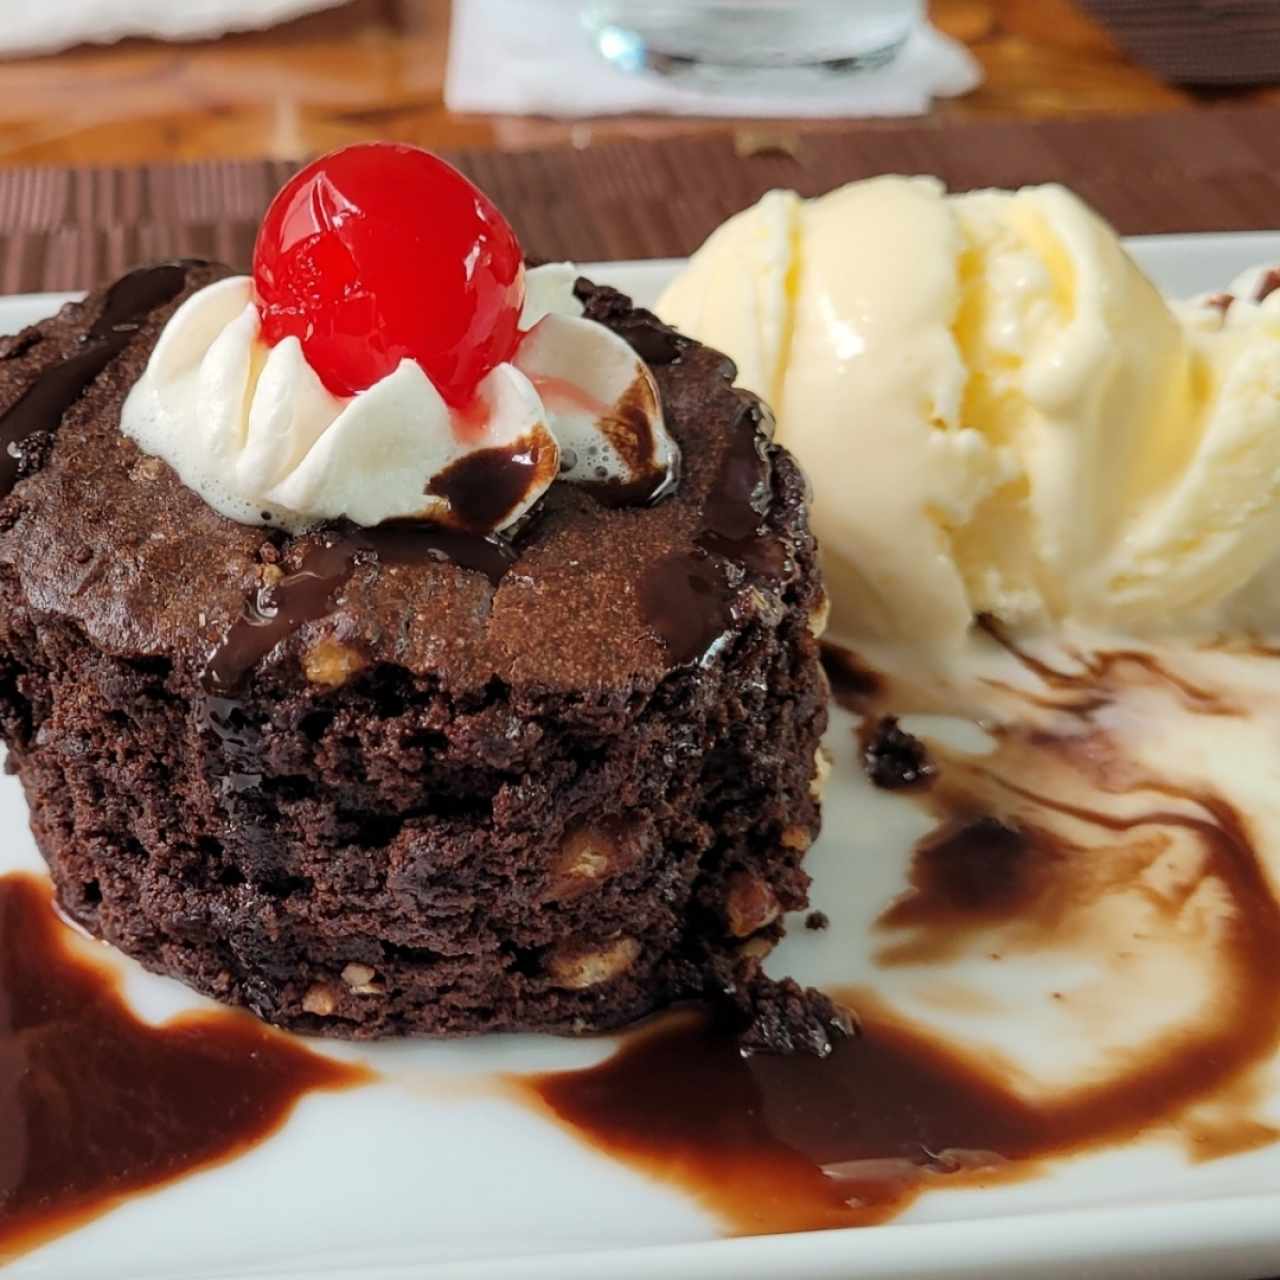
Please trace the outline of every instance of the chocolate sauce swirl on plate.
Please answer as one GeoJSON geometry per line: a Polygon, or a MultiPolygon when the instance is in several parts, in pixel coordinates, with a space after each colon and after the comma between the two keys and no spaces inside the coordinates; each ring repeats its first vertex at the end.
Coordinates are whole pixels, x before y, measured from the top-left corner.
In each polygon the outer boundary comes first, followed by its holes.
{"type": "MultiPolygon", "coordinates": [[[[875,928],[892,938],[877,960],[895,967],[952,961],[996,924],[1016,927],[1021,955],[1057,945],[1064,903],[1139,884],[1153,847],[1176,835],[1199,853],[1199,875],[1221,887],[1224,927],[1215,944],[1226,971],[1200,1011],[1120,1055],[1112,1070],[1045,1093],[1026,1094],[1022,1074],[993,1057],[965,1050],[886,1008],[865,990],[831,991],[857,1012],[861,1034],[836,1043],[828,1057],[743,1055],[731,1031],[702,1013],[671,1016],[629,1037],[615,1056],[587,1070],[546,1074],[521,1084],[586,1143],[636,1169],[687,1190],[737,1235],[874,1225],[894,1217],[926,1191],[1012,1182],[1038,1174],[1052,1158],[1140,1139],[1156,1130],[1181,1136],[1196,1160],[1231,1154],[1280,1138],[1247,1104],[1233,1112],[1234,1091],[1280,1049],[1280,909],[1245,815],[1214,791],[1123,771],[1100,792],[1134,798],[1120,813],[1020,787],[1015,778],[1028,756],[1095,759],[1099,743],[1083,741],[1073,725],[1061,738],[1037,729],[1001,737],[994,755],[942,757],[935,787],[909,793],[938,823],[915,847],[907,891],[883,911],[875,928]],[[1025,801],[1034,817],[995,814],[986,808],[991,787],[1025,801]],[[1099,843],[1083,846],[1053,829],[1054,816],[1094,833],[1099,843]],[[1223,1103],[1225,1115],[1208,1128],[1188,1111],[1205,1102],[1223,1103]]],[[[829,649],[828,663],[858,711],[876,718],[892,688],[886,679],[829,649]]],[[[1176,926],[1186,897],[1174,894],[1162,908],[1176,926]]]]}
{"type": "Polygon", "coordinates": [[[370,1072],[314,1054],[299,1041],[265,1027],[247,1014],[223,1010],[186,1013],[158,1026],[138,1019],[123,999],[116,972],[93,958],[84,944],[77,945],[54,915],[47,886],[35,877],[15,873],[0,880],[0,1263],[100,1215],[131,1196],[243,1153],[276,1131],[307,1091],[340,1089],[369,1081],[370,1072]]]}

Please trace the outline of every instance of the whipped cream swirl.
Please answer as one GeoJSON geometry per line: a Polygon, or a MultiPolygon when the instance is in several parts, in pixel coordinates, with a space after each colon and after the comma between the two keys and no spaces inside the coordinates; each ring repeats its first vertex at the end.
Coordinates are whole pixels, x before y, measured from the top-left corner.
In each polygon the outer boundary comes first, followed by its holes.
{"type": "Polygon", "coordinates": [[[479,533],[501,530],[520,518],[557,478],[630,494],[657,493],[678,463],[678,448],[665,428],[654,376],[628,343],[603,325],[585,319],[572,287],[577,273],[571,264],[552,264],[527,271],[521,342],[510,362],[496,366],[479,384],[474,402],[463,412],[450,409],[418,362],[408,359],[374,385],[348,399],[330,394],[292,336],[269,347],[263,340],[250,277],[229,277],[192,294],[172,316],[122,411],[122,430],[144,450],[170,463],[182,481],[221,514],[244,524],[275,524],[295,531],[342,516],[367,527],[393,519],[418,519],[479,533]]]}

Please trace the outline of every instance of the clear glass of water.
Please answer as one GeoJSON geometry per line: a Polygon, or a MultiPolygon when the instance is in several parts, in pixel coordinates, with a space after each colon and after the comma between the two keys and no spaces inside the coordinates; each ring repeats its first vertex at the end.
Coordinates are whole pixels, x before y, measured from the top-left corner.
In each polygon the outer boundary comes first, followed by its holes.
{"type": "Polygon", "coordinates": [[[764,72],[820,69],[832,73],[847,73],[882,67],[892,62],[923,15],[924,0],[589,0],[583,7],[583,20],[603,56],[620,69],[677,76],[692,73],[742,73],[755,80],[764,72]]]}

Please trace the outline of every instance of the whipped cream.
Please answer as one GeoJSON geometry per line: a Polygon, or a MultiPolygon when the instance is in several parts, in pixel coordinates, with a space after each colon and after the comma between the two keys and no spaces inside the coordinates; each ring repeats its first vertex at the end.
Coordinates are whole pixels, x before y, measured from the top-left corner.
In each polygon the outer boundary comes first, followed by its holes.
{"type": "Polygon", "coordinates": [[[521,517],[558,477],[574,482],[658,489],[677,462],[677,447],[666,430],[653,374],[624,339],[584,316],[572,289],[577,273],[571,264],[552,264],[527,271],[522,340],[510,362],[496,366],[479,384],[474,403],[463,413],[451,410],[420,365],[407,358],[390,374],[351,398],[329,393],[293,336],[269,346],[263,341],[251,277],[228,277],[193,294],[172,316],[122,411],[121,429],[144,450],[169,462],[183,482],[220,513],[241,523],[278,525],[295,531],[341,516],[368,527],[393,519],[420,519],[482,533],[503,529],[521,517]]]}

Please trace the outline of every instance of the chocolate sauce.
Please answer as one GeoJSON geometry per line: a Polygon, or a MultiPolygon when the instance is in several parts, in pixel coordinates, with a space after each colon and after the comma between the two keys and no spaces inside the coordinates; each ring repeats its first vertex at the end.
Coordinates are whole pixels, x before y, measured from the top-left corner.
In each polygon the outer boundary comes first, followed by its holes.
{"type": "Polygon", "coordinates": [[[989,815],[949,818],[916,845],[909,877],[910,889],[879,917],[879,925],[896,928],[926,925],[948,931],[1018,918],[1046,888],[1065,852],[1050,833],[1004,822],[989,815]]]}
{"type": "MultiPolygon", "coordinates": [[[[495,588],[518,558],[517,544],[511,538],[493,534],[483,535],[406,521],[389,523],[351,533],[347,536],[369,551],[381,564],[414,567],[430,563],[451,564],[462,569],[483,574],[495,588]]],[[[529,536],[529,525],[522,525],[521,534],[529,536]]]]}
{"type": "Polygon", "coordinates": [[[617,1055],[591,1070],[543,1075],[530,1084],[540,1101],[597,1148],[643,1171],[675,1181],[742,1235],[869,1225],[889,1219],[927,1186],[981,1181],[1000,1176],[1008,1159],[1028,1160],[1041,1153],[1044,1128],[1036,1111],[1015,1099],[992,1072],[903,1027],[863,1015],[861,1036],[839,1042],[829,1057],[741,1055],[732,1038],[704,1018],[684,1015],[633,1038],[617,1055]]]}
{"type": "Polygon", "coordinates": [[[1025,698],[1033,704],[1087,718],[1112,701],[1120,672],[1126,668],[1137,668],[1156,681],[1174,689],[1187,709],[1200,714],[1213,715],[1234,715],[1239,709],[1220,695],[1196,685],[1166,667],[1155,654],[1141,650],[1113,649],[1075,655],[1081,664],[1079,671],[1064,671],[1035,656],[1018,645],[1000,622],[987,614],[977,620],[978,626],[1029,671],[1051,689],[1077,695],[1067,701],[1056,701],[1005,685],[998,686],[1025,698]]]}
{"type": "Polygon", "coordinates": [[[239,1155],[275,1132],[307,1091],[340,1089],[369,1081],[368,1071],[321,1057],[243,1014],[226,1011],[188,1013],[157,1027],[139,1020],[124,1002],[114,973],[85,957],[53,914],[46,885],[32,876],[12,875],[0,878],[0,1164],[0,1263],[110,1210],[130,1196],[239,1155]]]}
{"type": "Polygon", "coordinates": [[[235,622],[210,657],[202,677],[207,692],[214,695],[233,694],[256,665],[281,641],[305,624],[330,614],[338,591],[350,580],[361,547],[355,539],[340,537],[333,541],[316,545],[308,552],[298,571],[261,590],[235,622]]]}
{"type": "MultiPolygon", "coordinates": [[[[996,925],[1014,926],[1002,939],[1031,951],[1071,936],[1071,912],[1111,891],[1132,892],[1173,834],[1195,841],[1197,880],[1149,910],[1165,913],[1171,929],[1184,930],[1186,897],[1204,880],[1225,898],[1213,947],[1227,974],[1196,1019],[1119,1056],[1113,1073],[1029,1104],[998,1059],[968,1057],[882,1009],[868,993],[844,993],[861,1024],[861,1036],[838,1043],[827,1058],[741,1056],[731,1036],[707,1017],[668,1020],[626,1042],[616,1056],[592,1070],[545,1075],[532,1083],[538,1100],[595,1147],[691,1193],[739,1234],[864,1225],[884,1221],[929,1189],[1009,1181],[1035,1174],[1044,1160],[1094,1147],[1131,1141],[1160,1126],[1182,1133],[1196,1159],[1215,1158],[1280,1138],[1252,1112],[1210,1132],[1189,1108],[1248,1095],[1254,1069],[1270,1061],[1280,1045],[1280,910],[1246,822],[1221,795],[1144,776],[1097,740],[1103,729],[1063,734],[1008,725],[995,729],[996,749],[973,756],[944,752],[936,786],[912,795],[939,820],[914,851],[909,890],[878,920],[879,931],[904,938],[879,954],[880,963],[916,964],[946,960],[996,925]],[[1102,795],[1146,797],[1146,808],[1118,815],[1027,788],[1019,778],[1052,776],[1055,760],[1070,778],[1102,795]],[[1054,829],[1055,816],[1096,831],[1101,843],[1079,844],[1054,829]]],[[[848,652],[824,645],[824,660],[838,698],[857,714],[876,715],[895,688],[848,652]]],[[[1084,660],[1085,672],[1169,675],[1124,654],[1084,660]]],[[[1176,677],[1169,685],[1195,705],[1204,702],[1176,677]]]]}
{"type": "Polygon", "coordinates": [[[633,478],[628,482],[609,479],[578,481],[596,500],[609,507],[654,506],[678,488],[681,475],[681,454],[673,445],[668,465],[660,465],[656,455],[657,445],[651,422],[659,410],[649,380],[637,377],[613,411],[600,419],[600,427],[615,451],[624,461],[633,478]]]}
{"type": "MultiPolygon", "coordinates": [[[[1116,1076],[1034,1104],[1023,1101],[997,1064],[968,1057],[883,1012],[866,993],[845,996],[859,1014],[861,1035],[838,1043],[827,1058],[740,1055],[731,1036],[705,1019],[685,1016],[634,1037],[615,1057],[590,1070],[544,1075],[531,1084],[539,1100],[595,1147],[639,1169],[680,1184],[740,1233],[770,1233],[884,1222],[926,1189],[1015,1179],[1035,1172],[1038,1161],[1085,1148],[1131,1140],[1154,1126],[1175,1121],[1186,1107],[1231,1086],[1249,1068],[1268,1059],[1280,1040],[1280,914],[1240,819],[1226,802],[1208,794],[1184,796],[1201,806],[1203,817],[1169,809],[1122,818],[1044,800],[1079,820],[1117,831],[1179,827],[1195,834],[1238,911],[1232,948],[1233,978],[1204,1024],[1156,1044],[1116,1076]]],[[[1041,860],[1049,846],[1032,834],[984,817],[937,833],[918,850],[912,892],[889,915],[898,924],[929,922],[940,929],[979,918],[1016,917],[1053,869],[1041,860]]]]}
{"type": "Polygon", "coordinates": [[[773,419],[762,402],[753,399],[743,410],[715,481],[707,495],[699,544],[708,550],[742,564],[751,571],[765,577],[783,577],[790,563],[787,548],[781,539],[769,533],[766,520],[771,500],[772,465],[769,450],[773,419]]]}
{"type": "Polygon", "coordinates": [[[586,491],[596,501],[609,508],[639,507],[654,506],[675,492],[679,485],[680,475],[679,455],[675,455],[667,469],[655,468],[632,481],[579,479],[574,481],[574,487],[586,491]]]}
{"type": "Polygon", "coordinates": [[[659,477],[655,458],[657,444],[652,427],[652,420],[657,411],[656,393],[650,380],[639,373],[610,412],[598,416],[600,429],[629,470],[636,475],[652,474],[655,486],[659,477]]]}
{"type": "MultiPolygon", "coordinates": [[[[406,522],[338,532],[308,551],[298,571],[259,591],[216,647],[202,675],[207,694],[233,696],[250,672],[276,645],[309,622],[323,618],[332,611],[337,595],[350,579],[362,555],[386,564],[410,566],[448,562],[466,570],[483,573],[495,587],[517,556],[513,546],[500,538],[406,522]]],[[[227,718],[227,709],[211,704],[211,726],[226,738],[228,734],[219,724],[227,718]]],[[[232,727],[229,742],[243,738],[243,727],[232,727]]]]}
{"type": "Polygon", "coordinates": [[[640,602],[648,622],[665,642],[674,663],[699,662],[734,624],[734,590],[717,556],[762,576],[777,578],[787,574],[791,560],[785,542],[768,531],[766,519],[772,497],[769,446],[771,418],[765,405],[754,399],[744,406],[715,480],[705,498],[702,528],[696,540],[700,548],[711,555],[677,554],[652,567],[640,585],[640,602]]]}
{"type": "Polygon", "coordinates": [[[106,294],[102,313],[83,337],[80,350],[41,372],[21,396],[0,417],[0,497],[10,492],[19,479],[30,470],[23,455],[22,444],[31,435],[55,431],[68,410],[127,344],[150,313],[174,299],[184,288],[191,263],[172,262],[138,269],[119,279],[106,294]]]}
{"type": "MultiPolygon", "coordinates": [[[[572,476],[572,483],[591,494],[602,504],[613,508],[654,505],[678,486],[680,454],[674,449],[669,466],[661,466],[657,459],[657,441],[651,426],[659,411],[654,385],[648,376],[638,375],[613,407],[591,396],[573,382],[553,376],[535,376],[532,380],[543,401],[553,409],[567,408],[590,414],[632,478],[626,481],[610,477],[603,466],[594,468],[595,474],[572,476]]],[[[574,471],[582,460],[574,450],[561,448],[561,474],[574,471]]],[[[593,445],[587,450],[588,461],[596,449],[593,445]]]]}
{"type": "Polygon", "coordinates": [[[149,314],[174,299],[184,289],[189,271],[209,264],[200,259],[184,259],[154,264],[135,269],[117,280],[108,290],[102,312],[89,331],[88,341],[114,341],[122,334],[136,332],[149,314]]]}
{"type": "Polygon", "coordinates": [[[864,663],[854,652],[829,641],[823,641],[821,647],[823,667],[831,687],[832,697],[838,706],[852,714],[862,715],[884,694],[886,686],[883,677],[864,663]]]}
{"type": "Polygon", "coordinates": [[[1262,277],[1255,292],[1253,302],[1260,303],[1264,301],[1274,292],[1280,288],[1280,268],[1270,268],[1262,277]]]}
{"type": "Polygon", "coordinates": [[[715,482],[707,496],[703,514],[704,530],[730,543],[742,542],[759,534],[770,505],[772,467],[769,452],[769,434],[765,427],[768,411],[756,400],[745,405],[733,430],[715,482]]]}
{"type": "Polygon", "coordinates": [[[558,471],[558,457],[536,437],[524,437],[508,445],[481,449],[463,455],[429,481],[426,492],[446,500],[450,507],[449,522],[460,530],[482,536],[501,525],[531,491],[544,489],[558,471]]]}
{"type": "Polygon", "coordinates": [[[734,624],[733,595],[720,562],[707,555],[675,553],[652,565],[639,583],[639,599],[645,618],[664,643],[672,662],[678,665],[693,665],[705,661],[734,624]]]}

